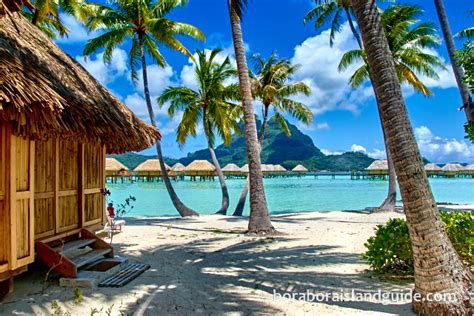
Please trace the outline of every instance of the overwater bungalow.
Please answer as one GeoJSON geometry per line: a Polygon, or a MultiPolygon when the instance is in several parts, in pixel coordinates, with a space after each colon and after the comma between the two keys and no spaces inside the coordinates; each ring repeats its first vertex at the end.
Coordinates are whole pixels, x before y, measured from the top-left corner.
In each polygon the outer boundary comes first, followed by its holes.
{"type": "Polygon", "coordinates": [[[368,167],[366,169],[369,177],[376,178],[376,177],[380,177],[384,178],[389,175],[388,174],[388,164],[387,160],[376,160],[368,167]]]}
{"type": "Polygon", "coordinates": [[[214,178],[217,174],[215,166],[206,160],[195,160],[184,168],[183,172],[185,175],[190,177],[192,181],[196,181],[197,177],[199,177],[200,181],[205,181],[206,179],[210,180],[214,180],[214,178]]]}
{"type": "Polygon", "coordinates": [[[178,162],[179,163],[175,163],[171,168],[174,173],[175,173],[176,177],[176,179],[184,179],[184,170],[185,166],[182,164],[178,162]]]}
{"type": "Polygon", "coordinates": [[[474,177],[474,164],[469,164],[471,165],[467,165],[465,168],[466,174],[474,177]]]}
{"type": "Polygon", "coordinates": [[[428,163],[430,164],[426,164],[424,168],[428,176],[430,177],[434,176],[438,176],[442,174],[442,168],[438,166],[439,165],[432,163],[428,163]]]}
{"type": "Polygon", "coordinates": [[[271,174],[274,170],[274,165],[270,164],[262,164],[261,166],[262,172],[265,174],[263,175],[267,174],[271,174]]]}
{"type": "Polygon", "coordinates": [[[249,168],[248,164],[243,165],[240,169],[240,172],[245,175],[249,173],[249,168]]]}
{"type": "Polygon", "coordinates": [[[442,174],[447,177],[454,177],[460,175],[465,170],[463,166],[457,163],[449,163],[442,167],[442,174]]]}
{"type": "Polygon", "coordinates": [[[93,232],[102,228],[105,220],[105,153],[122,153],[128,151],[139,151],[151,146],[160,136],[158,130],[145,124],[96,80],[75,60],[65,53],[36,27],[30,24],[16,7],[12,4],[7,15],[4,7],[0,12],[0,179],[0,297],[10,291],[14,276],[27,270],[28,265],[37,258],[60,274],[75,277],[80,266],[105,257],[113,257],[113,250],[108,244],[97,238],[93,232]],[[53,248],[71,240],[87,237],[93,250],[87,253],[87,260],[70,259],[53,248]]]}
{"type": "Polygon", "coordinates": [[[240,167],[235,164],[231,163],[229,164],[228,164],[223,168],[222,169],[223,173],[228,177],[234,177],[240,175],[241,175],[240,167]]]}
{"type": "Polygon", "coordinates": [[[125,179],[131,179],[131,175],[132,175],[129,169],[124,165],[120,162],[114,158],[106,158],[106,168],[105,166],[106,174],[106,180],[109,179],[113,182],[117,182],[117,179],[120,179],[123,183],[125,179]]]}
{"type": "Polygon", "coordinates": [[[302,165],[300,164],[299,164],[293,168],[292,171],[294,173],[298,175],[299,176],[300,176],[304,175],[308,173],[308,169],[302,165]]]}
{"type": "MultiPolygon", "coordinates": [[[[138,181],[145,181],[149,182],[151,181],[160,180],[162,176],[162,172],[159,159],[148,159],[142,163],[137,166],[133,171],[136,176],[138,181]]],[[[166,171],[167,169],[169,177],[175,177],[176,175],[172,168],[165,163],[166,171]]]]}

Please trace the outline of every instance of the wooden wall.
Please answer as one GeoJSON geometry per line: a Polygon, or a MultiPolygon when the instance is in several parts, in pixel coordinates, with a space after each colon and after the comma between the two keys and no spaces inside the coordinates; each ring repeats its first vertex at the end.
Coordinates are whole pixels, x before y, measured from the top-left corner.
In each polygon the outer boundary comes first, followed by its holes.
{"type": "Polygon", "coordinates": [[[36,142],[35,177],[35,239],[41,239],[83,227],[94,226],[103,222],[104,206],[104,198],[102,191],[105,187],[104,173],[105,159],[105,148],[98,144],[80,144],[71,140],[64,140],[52,139],[47,141],[36,142]]]}
{"type": "Polygon", "coordinates": [[[0,273],[4,272],[8,270],[9,253],[9,246],[7,242],[9,239],[9,229],[8,225],[9,221],[8,217],[8,213],[6,209],[6,153],[6,139],[5,135],[6,133],[5,126],[0,122],[0,242],[0,263],[0,273]]]}

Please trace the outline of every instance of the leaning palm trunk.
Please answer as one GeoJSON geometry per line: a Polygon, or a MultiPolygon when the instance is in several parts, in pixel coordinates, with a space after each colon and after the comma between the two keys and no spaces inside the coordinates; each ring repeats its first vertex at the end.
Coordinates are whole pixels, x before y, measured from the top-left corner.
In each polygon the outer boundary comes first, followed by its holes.
{"type": "MultiPolygon", "coordinates": [[[[174,206],[178,212],[182,217],[189,216],[199,216],[199,214],[186,206],[179,198],[173,188],[170,179],[169,179],[164,161],[161,146],[161,142],[159,139],[156,143],[157,155],[159,160],[160,166],[162,173],[162,178],[164,182],[169,195],[174,206]]],[[[143,78],[145,99],[151,123],[152,126],[157,127],[154,112],[152,105],[148,86],[147,71],[144,49],[143,50],[142,40],[140,37],[140,54],[142,65],[143,78]]]]}
{"type": "MultiPolygon", "coordinates": [[[[246,201],[248,193],[249,183],[249,176],[247,176],[247,177],[238,202],[235,210],[233,216],[242,216],[246,201]]],[[[269,105],[264,105],[263,116],[262,125],[260,129],[259,142],[260,148],[260,152],[263,145],[264,134],[266,129],[268,118],[268,111],[269,105]]]]}
{"type": "Polygon", "coordinates": [[[361,32],[368,61],[373,77],[373,82],[380,114],[398,179],[413,248],[415,285],[414,294],[421,299],[414,299],[412,305],[415,312],[424,315],[470,315],[472,309],[469,292],[471,285],[471,276],[469,272],[463,265],[447,236],[426,175],[420,153],[417,146],[400,87],[390,49],[381,24],[377,8],[372,0],[351,0],[361,32]],[[432,298],[448,294],[452,295],[451,299],[436,300],[432,298]]]}
{"type": "MultiPolygon", "coordinates": [[[[379,211],[395,211],[396,207],[396,174],[393,162],[391,157],[389,153],[388,144],[384,130],[383,132],[384,144],[387,157],[388,171],[388,178],[389,184],[387,196],[386,198],[378,208],[379,211]]],[[[357,42],[360,49],[363,50],[363,44],[361,40],[360,36],[356,30],[351,17],[349,9],[346,6],[345,11],[351,31],[357,42]]],[[[373,87],[373,82],[372,77],[369,72],[370,80],[373,87]]],[[[375,94],[375,88],[374,88],[374,92],[375,94]]]]}
{"type": "Polygon", "coordinates": [[[251,92],[250,81],[240,23],[240,18],[232,7],[232,0],[228,0],[228,4],[234,45],[242,100],[242,104],[244,115],[245,131],[247,150],[247,156],[249,168],[250,208],[249,233],[273,233],[275,230],[271,223],[268,212],[264,189],[260,158],[260,147],[258,142],[255,118],[253,107],[253,100],[251,92]]]}
{"type": "Polygon", "coordinates": [[[215,153],[214,149],[212,145],[209,141],[209,138],[206,132],[206,136],[208,139],[208,149],[210,153],[211,157],[211,158],[216,169],[221,188],[222,194],[222,204],[220,210],[215,213],[218,214],[226,215],[229,205],[229,194],[224,175],[221,168],[216,156],[215,153]]]}
{"type": "Polygon", "coordinates": [[[440,23],[444,39],[445,40],[450,60],[457,84],[460,91],[465,113],[467,118],[468,122],[474,122],[474,107],[470,98],[470,94],[469,90],[467,86],[463,81],[464,74],[463,70],[458,63],[455,55],[456,49],[445,8],[442,0],[434,0],[434,2],[440,23]]]}

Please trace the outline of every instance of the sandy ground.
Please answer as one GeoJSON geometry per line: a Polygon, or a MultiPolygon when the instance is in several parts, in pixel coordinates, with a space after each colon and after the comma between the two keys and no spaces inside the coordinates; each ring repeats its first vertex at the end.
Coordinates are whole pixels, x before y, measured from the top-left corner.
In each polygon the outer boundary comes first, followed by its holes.
{"type": "Polygon", "coordinates": [[[408,291],[413,285],[409,282],[382,281],[367,270],[368,266],[359,256],[364,250],[364,242],[371,236],[376,225],[384,223],[391,217],[401,217],[396,213],[365,214],[350,212],[288,214],[273,216],[272,221],[275,227],[287,235],[271,238],[248,237],[241,233],[246,229],[248,219],[213,215],[187,219],[167,218],[128,219],[124,231],[113,238],[116,254],[127,257],[131,260],[150,263],[150,269],[123,288],[82,288],[82,303],[75,302],[73,288],[62,288],[52,281],[44,288],[45,269],[35,267],[15,280],[15,291],[0,304],[0,315],[23,314],[50,314],[91,315],[94,310],[99,311],[96,315],[165,315],[169,314],[182,315],[202,314],[209,315],[227,314],[232,315],[266,314],[299,315],[382,315],[386,314],[411,315],[409,301],[391,302],[374,299],[367,301],[333,301],[319,302],[295,299],[274,299],[274,293],[318,293],[320,300],[323,295],[336,292],[375,293],[379,288],[383,291],[408,291]]]}

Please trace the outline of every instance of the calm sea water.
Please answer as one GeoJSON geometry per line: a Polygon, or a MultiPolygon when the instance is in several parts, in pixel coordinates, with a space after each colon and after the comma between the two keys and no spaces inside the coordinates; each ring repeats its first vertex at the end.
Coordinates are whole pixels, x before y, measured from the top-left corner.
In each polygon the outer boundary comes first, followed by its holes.
{"type": "MultiPolygon", "coordinates": [[[[326,177],[320,177],[316,179],[312,176],[297,178],[281,178],[265,179],[265,190],[270,212],[275,213],[305,212],[312,211],[355,210],[378,206],[386,196],[388,182],[381,180],[352,180],[348,177],[340,177],[333,179],[326,177]]],[[[126,216],[173,216],[177,215],[168,195],[163,182],[144,183],[140,182],[116,184],[107,183],[107,187],[112,193],[109,199],[117,203],[132,195],[136,197],[135,208],[126,216]]],[[[202,214],[212,214],[219,209],[221,202],[221,193],[217,178],[215,182],[192,182],[188,180],[173,182],[174,187],[180,198],[190,207],[202,214]]],[[[445,202],[465,204],[474,204],[474,179],[430,179],[430,183],[437,202],[445,202]]],[[[231,202],[229,212],[233,212],[244,183],[244,179],[228,179],[227,183],[231,202]]],[[[247,202],[244,214],[248,214],[248,200],[247,202]]]]}

